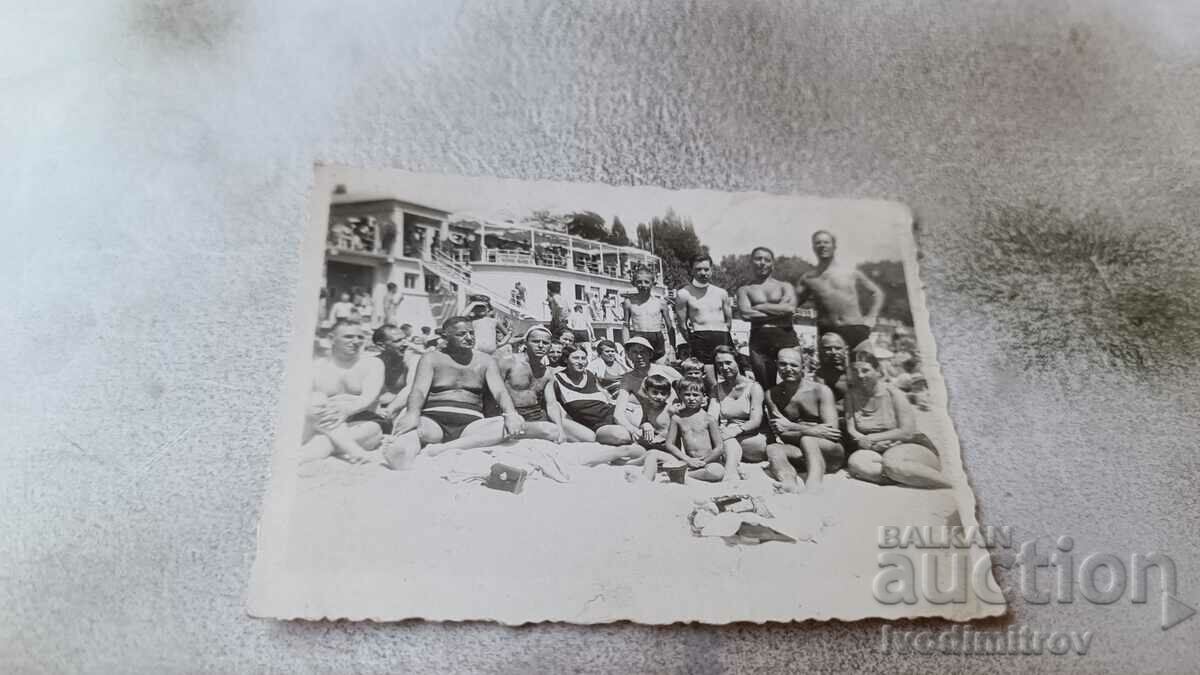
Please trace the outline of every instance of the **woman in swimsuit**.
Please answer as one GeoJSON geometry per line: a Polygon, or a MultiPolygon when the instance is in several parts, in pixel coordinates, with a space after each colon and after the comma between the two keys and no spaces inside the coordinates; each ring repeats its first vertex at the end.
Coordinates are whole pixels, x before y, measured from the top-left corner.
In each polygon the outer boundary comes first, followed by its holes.
{"type": "Polygon", "coordinates": [[[929,438],[916,430],[915,413],[905,394],[884,381],[877,358],[869,352],[854,352],[851,371],[854,375],[845,398],[845,414],[848,434],[859,449],[849,456],[846,467],[850,475],[865,481],[887,484],[894,483],[920,488],[947,488],[951,486],[942,475],[937,450],[929,438]]]}
{"type": "Polygon", "coordinates": [[[566,439],[574,441],[595,442],[617,446],[631,444],[631,434],[613,420],[615,406],[610,396],[600,385],[596,376],[587,370],[588,354],[583,348],[571,346],[564,350],[565,369],[555,374],[545,389],[546,409],[551,421],[561,425],[566,439]]]}
{"type": "Polygon", "coordinates": [[[728,457],[736,453],[745,461],[758,462],[766,460],[767,437],[764,433],[763,418],[764,392],[759,384],[742,374],[738,364],[737,353],[732,347],[722,345],[714,348],[714,369],[718,378],[709,411],[718,420],[728,457]]]}

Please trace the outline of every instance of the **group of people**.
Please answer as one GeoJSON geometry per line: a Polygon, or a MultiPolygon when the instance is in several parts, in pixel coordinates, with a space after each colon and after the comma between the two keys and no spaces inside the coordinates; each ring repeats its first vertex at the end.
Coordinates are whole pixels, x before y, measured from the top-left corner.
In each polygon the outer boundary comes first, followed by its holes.
{"type": "Polygon", "coordinates": [[[400,324],[400,310],[405,297],[396,284],[388,282],[382,304],[382,312],[377,311],[375,300],[368,289],[356,286],[349,290],[331,291],[323,287],[319,292],[319,321],[323,327],[331,327],[335,322],[342,320],[360,323],[371,328],[389,324],[395,326],[400,324]]]}
{"type": "Polygon", "coordinates": [[[702,255],[691,261],[692,282],[677,291],[674,307],[650,293],[654,277],[639,272],[624,307],[627,328],[622,351],[613,342],[599,341],[589,351],[571,326],[532,326],[520,337],[502,336],[517,348],[500,350],[494,318],[475,306],[472,316],[451,317],[441,326],[441,348],[428,350],[414,360],[405,356],[403,330],[385,325],[372,333],[380,355],[362,358],[363,329],[353,321],[339,320],[332,329],[330,356],[318,361],[307,417],[302,458],[308,461],[337,455],[351,462],[380,461],[391,469],[408,469],[418,456],[486,447],[525,437],[557,442],[563,460],[587,466],[615,463],[629,465],[630,480],[653,479],[662,470],[684,471],[694,481],[728,481],[743,477],[742,463],[765,463],[784,492],[819,492],[824,475],[844,467],[855,479],[925,488],[947,487],[934,443],[916,429],[916,416],[909,398],[889,382],[870,346],[871,327],[883,303],[883,292],[857,269],[835,260],[836,238],[823,230],[812,237],[818,266],[795,285],[773,278],[774,253],[762,246],[751,253],[755,280],[732,295],[711,283],[712,259],[702,255]],[[810,377],[791,320],[798,303],[811,298],[818,312],[819,369],[810,377]],[[742,318],[751,323],[749,369],[743,367],[729,335],[734,301],[742,318]],[[679,329],[691,355],[675,368],[662,362],[679,329]],[[865,313],[860,306],[859,288],[872,299],[865,313]]]}

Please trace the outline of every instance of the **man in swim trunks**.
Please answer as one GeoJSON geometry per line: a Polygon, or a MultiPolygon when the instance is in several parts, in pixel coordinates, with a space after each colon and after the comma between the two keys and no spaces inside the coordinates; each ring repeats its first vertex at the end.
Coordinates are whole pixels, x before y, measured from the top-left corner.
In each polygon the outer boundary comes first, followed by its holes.
{"type": "Polygon", "coordinates": [[[418,365],[405,413],[397,420],[393,437],[383,448],[388,467],[406,470],[423,447],[430,456],[452,449],[468,449],[498,444],[507,438],[518,437],[523,433],[524,419],[516,412],[495,360],[490,356],[474,350],[474,330],[468,317],[456,316],[445,320],[441,334],[446,343],[444,350],[426,353],[418,365]],[[495,398],[502,413],[501,417],[484,418],[483,397],[485,389],[495,398]]]}
{"type": "Polygon", "coordinates": [[[791,462],[798,459],[805,464],[808,476],[805,491],[814,494],[819,493],[824,473],[839,469],[845,458],[832,391],[826,385],[811,381],[804,381],[803,356],[798,348],[786,348],[779,351],[777,361],[780,382],[769,390],[767,397],[768,423],[776,438],[765,450],[772,470],[786,492],[797,492],[801,490],[796,469],[791,462]]]}
{"type": "Polygon", "coordinates": [[[377,415],[372,411],[383,385],[385,370],[382,362],[375,358],[360,358],[364,335],[362,325],[340,318],[329,332],[331,344],[329,356],[315,361],[311,403],[307,413],[300,462],[322,459],[332,455],[344,457],[354,462],[367,459],[365,452],[378,446],[384,434],[391,430],[391,422],[377,415]]]}
{"type": "Polygon", "coordinates": [[[812,247],[818,262],[817,267],[810,271],[796,284],[797,302],[803,303],[811,298],[817,311],[817,325],[819,337],[831,332],[839,334],[844,340],[849,350],[856,351],[869,341],[872,329],[884,303],[885,296],[881,288],[860,271],[851,265],[835,260],[836,239],[829,231],[819,230],[812,235],[812,247]],[[862,312],[858,292],[860,287],[871,296],[871,304],[866,313],[862,312]]]}
{"type": "Polygon", "coordinates": [[[751,366],[757,381],[768,392],[777,382],[776,355],[780,349],[798,347],[799,341],[793,326],[793,319],[796,307],[795,290],[791,284],[772,278],[774,267],[774,254],[771,249],[760,246],[752,250],[751,263],[756,282],[739,287],[737,294],[739,311],[742,319],[751,323],[749,346],[751,366]]]}
{"type": "Polygon", "coordinates": [[[655,276],[652,271],[643,269],[636,272],[633,283],[637,290],[635,294],[626,296],[623,305],[623,325],[626,341],[636,336],[647,340],[653,349],[653,361],[659,361],[666,354],[666,344],[662,335],[665,329],[671,345],[675,343],[675,332],[668,303],[662,298],[651,294],[655,276]]]}
{"type": "Polygon", "coordinates": [[[553,338],[548,328],[538,325],[527,330],[523,339],[525,352],[509,354],[499,359],[498,364],[501,376],[517,411],[524,420],[524,436],[534,438],[540,438],[561,442],[561,429],[551,421],[545,410],[544,392],[555,371],[544,364],[544,358],[553,338]]]}
{"type": "Polygon", "coordinates": [[[678,290],[676,294],[675,310],[680,332],[687,339],[691,356],[698,358],[705,364],[706,379],[715,383],[713,367],[713,350],[718,346],[724,345],[733,346],[733,341],[730,332],[732,317],[732,300],[726,290],[710,284],[713,264],[710,255],[702,254],[692,258],[690,262],[692,281],[678,290]]]}

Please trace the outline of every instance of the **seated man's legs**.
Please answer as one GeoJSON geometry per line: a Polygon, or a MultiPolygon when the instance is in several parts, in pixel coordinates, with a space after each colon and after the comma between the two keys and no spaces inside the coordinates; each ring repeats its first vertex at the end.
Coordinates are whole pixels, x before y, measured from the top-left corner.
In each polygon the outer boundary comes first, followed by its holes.
{"type": "Polygon", "coordinates": [[[821,486],[826,469],[826,464],[822,444],[835,445],[840,451],[840,446],[829,441],[810,436],[803,436],[800,440],[800,446],[803,452],[807,472],[805,490],[815,494],[821,492],[821,486]]]}
{"type": "Polygon", "coordinates": [[[489,417],[472,421],[463,427],[451,429],[446,427],[444,421],[442,426],[444,438],[449,439],[439,443],[430,444],[426,446],[426,453],[430,456],[435,456],[449,450],[462,450],[497,445],[505,440],[505,422],[503,417],[489,417]]]}
{"type": "Polygon", "coordinates": [[[797,471],[790,461],[793,457],[798,458],[802,457],[802,449],[787,443],[772,443],[766,447],[766,454],[772,471],[785,492],[799,492],[801,488],[797,471]]]}
{"type": "Polygon", "coordinates": [[[793,460],[802,460],[805,466],[806,480],[806,489],[815,493],[819,492],[824,473],[840,468],[844,460],[844,451],[841,445],[825,439],[794,434],[783,434],[782,439],[786,443],[776,443],[767,447],[768,460],[774,473],[786,492],[797,492],[801,490],[798,474],[793,464],[793,460]]]}
{"type": "MultiPolygon", "coordinates": [[[[527,438],[557,441],[559,434],[559,426],[551,422],[541,421],[526,421],[523,427],[523,436],[527,438]]],[[[564,430],[564,437],[566,435],[564,430]]]]}
{"type": "Polygon", "coordinates": [[[942,475],[940,461],[935,453],[925,446],[913,443],[904,443],[885,450],[882,459],[882,472],[884,476],[898,483],[912,487],[934,489],[953,487],[942,475]]]}
{"type": "Polygon", "coordinates": [[[418,419],[418,428],[403,434],[390,436],[385,441],[382,448],[385,464],[388,468],[399,470],[405,470],[409,468],[424,445],[440,443],[443,439],[443,431],[441,425],[426,417],[422,416],[418,419]]]}
{"type": "Polygon", "coordinates": [[[842,468],[845,463],[845,450],[840,443],[824,439],[807,436],[797,433],[784,433],[780,435],[780,441],[802,448],[801,441],[805,438],[812,438],[816,441],[821,453],[824,464],[824,473],[832,473],[842,468]]]}

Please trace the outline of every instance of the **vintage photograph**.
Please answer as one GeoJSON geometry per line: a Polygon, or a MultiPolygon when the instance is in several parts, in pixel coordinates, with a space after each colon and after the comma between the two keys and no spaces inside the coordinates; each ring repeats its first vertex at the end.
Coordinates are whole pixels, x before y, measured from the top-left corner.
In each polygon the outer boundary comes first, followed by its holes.
{"type": "MultiPolygon", "coordinates": [[[[283,412],[262,519],[248,609],[256,617],[398,619],[666,623],[937,617],[964,619],[1003,614],[1004,603],[982,602],[974,591],[948,602],[945,589],[965,581],[956,563],[913,572],[915,588],[896,595],[892,577],[881,579],[881,531],[975,532],[975,502],[963,470],[920,283],[911,212],[894,202],[462,177],[317,166],[283,412]]],[[[973,583],[992,583],[986,548],[969,545],[925,559],[969,553],[973,583]]]]}

